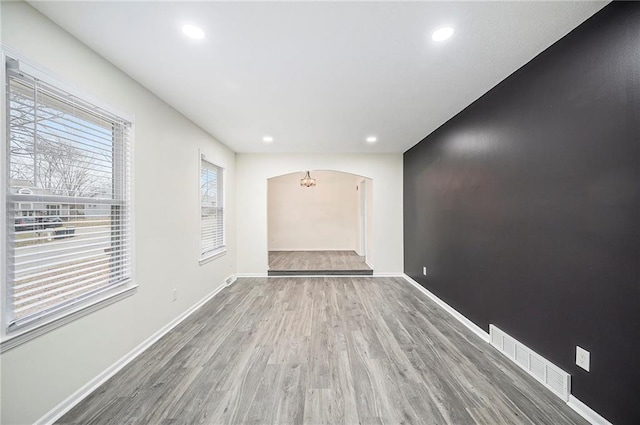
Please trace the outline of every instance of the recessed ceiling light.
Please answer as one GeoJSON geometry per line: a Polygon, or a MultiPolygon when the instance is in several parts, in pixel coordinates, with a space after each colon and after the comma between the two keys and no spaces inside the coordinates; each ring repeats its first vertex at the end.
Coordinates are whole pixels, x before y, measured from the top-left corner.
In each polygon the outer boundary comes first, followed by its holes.
{"type": "Polygon", "coordinates": [[[264,136],[263,139],[264,142],[269,143],[273,142],[273,137],[269,136],[264,136]]]}
{"type": "Polygon", "coordinates": [[[204,31],[200,28],[194,25],[188,24],[184,25],[183,24],[182,30],[184,34],[193,39],[202,39],[206,36],[205,35],[204,31]]]}
{"type": "Polygon", "coordinates": [[[366,142],[371,143],[375,143],[377,141],[377,137],[375,136],[370,136],[366,138],[366,142]]]}
{"type": "Polygon", "coordinates": [[[436,30],[432,33],[432,40],[437,41],[444,41],[450,38],[454,33],[454,28],[446,26],[440,28],[436,30]]]}

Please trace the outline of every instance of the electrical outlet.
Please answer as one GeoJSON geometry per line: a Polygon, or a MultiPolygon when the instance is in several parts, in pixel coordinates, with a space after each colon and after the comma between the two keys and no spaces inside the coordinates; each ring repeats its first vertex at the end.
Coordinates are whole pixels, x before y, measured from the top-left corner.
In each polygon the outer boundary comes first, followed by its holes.
{"type": "Polygon", "coordinates": [[[427,273],[426,269],[426,266],[423,266],[422,271],[422,272],[425,277],[427,273]]]}
{"type": "Polygon", "coordinates": [[[177,289],[173,289],[172,292],[172,302],[175,302],[177,299],[177,289]]]}
{"type": "Polygon", "coordinates": [[[590,352],[578,346],[576,346],[576,365],[577,365],[587,371],[591,370],[590,369],[590,352]]]}

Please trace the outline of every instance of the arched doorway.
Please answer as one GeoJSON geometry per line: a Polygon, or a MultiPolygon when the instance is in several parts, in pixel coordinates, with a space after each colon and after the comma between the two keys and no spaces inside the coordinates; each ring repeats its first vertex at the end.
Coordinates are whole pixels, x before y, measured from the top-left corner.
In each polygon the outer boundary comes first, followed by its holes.
{"type": "Polygon", "coordinates": [[[371,275],[373,271],[366,259],[370,255],[372,226],[371,211],[372,180],[365,177],[343,172],[329,170],[312,170],[309,175],[316,185],[301,185],[301,181],[305,176],[306,171],[282,175],[268,179],[267,203],[269,275],[355,274],[360,275],[371,275]]]}

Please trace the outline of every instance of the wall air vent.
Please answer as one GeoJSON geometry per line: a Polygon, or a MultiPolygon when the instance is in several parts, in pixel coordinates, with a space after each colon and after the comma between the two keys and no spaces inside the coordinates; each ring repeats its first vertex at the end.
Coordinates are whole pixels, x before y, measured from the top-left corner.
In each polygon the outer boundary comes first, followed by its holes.
{"type": "Polygon", "coordinates": [[[507,334],[493,325],[490,325],[490,343],[507,357],[539,381],[566,402],[569,398],[570,390],[570,375],[507,334]]]}

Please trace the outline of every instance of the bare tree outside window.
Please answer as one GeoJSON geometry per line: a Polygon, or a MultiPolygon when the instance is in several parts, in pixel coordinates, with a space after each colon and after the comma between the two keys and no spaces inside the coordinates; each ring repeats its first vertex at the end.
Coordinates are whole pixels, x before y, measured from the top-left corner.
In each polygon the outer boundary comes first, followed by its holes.
{"type": "Polygon", "coordinates": [[[105,145],[104,137],[110,129],[104,129],[87,114],[86,120],[69,114],[46,104],[39,104],[35,108],[37,94],[24,89],[15,89],[10,94],[10,126],[16,130],[10,133],[11,166],[10,175],[12,180],[30,182],[33,187],[45,189],[52,195],[76,197],[90,197],[111,195],[112,156],[111,147],[105,145]],[[80,141],[86,132],[91,132],[93,137],[80,141]]]}

